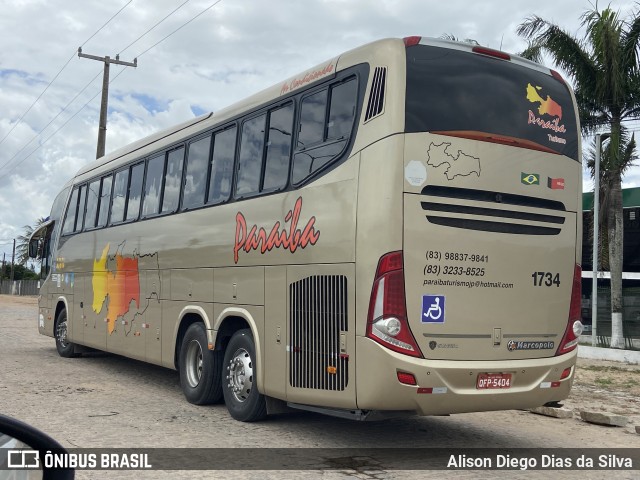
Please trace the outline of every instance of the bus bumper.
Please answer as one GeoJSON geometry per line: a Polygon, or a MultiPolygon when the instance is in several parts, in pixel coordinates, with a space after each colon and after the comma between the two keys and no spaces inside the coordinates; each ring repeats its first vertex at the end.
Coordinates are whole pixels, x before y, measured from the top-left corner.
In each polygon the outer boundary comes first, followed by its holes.
{"type": "Polygon", "coordinates": [[[356,366],[357,406],[363,410],[409,410],[421,415],[429,415],[531,408],[567,398],[574,380],[577,349],[562,356],[535,359],[490,361],[460,361],[419,359],[396,353],[365,337],[357,337],[356,344],[359,359],[367,358],[367,362],[359,361],[356,366]],[[480,373],[511,373],[511,387],[507,388],[478,390],[476,384],[480,373]],[[398,372],[409,373],[415,377],[417,385],[402,384],[398,379],[398,372]],[[570,368],[569,376],[561,380],[562,372],[570,368]]]}

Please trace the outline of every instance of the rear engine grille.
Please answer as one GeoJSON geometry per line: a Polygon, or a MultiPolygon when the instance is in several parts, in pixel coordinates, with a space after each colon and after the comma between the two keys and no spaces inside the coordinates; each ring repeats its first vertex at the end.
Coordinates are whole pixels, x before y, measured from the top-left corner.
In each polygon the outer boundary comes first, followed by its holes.
{"type": "Polygon", "coordinates": [[[370,96],[368,102],[365,118],[365,122],[379,115],[383,112],[384,108],[386,77],[386,67],[375,67],[370,96]]]}
{"type": "Polygon", "coordinates": [[[426,186],[421,194],[439,199],[466,200],[473,202],[473,206],[429,201],[421,201],[421,206],[427,213],[426,218],[430,223],[454,228],[510,234],[535,235],[558,235],[561,231],[560,225],[564,224],[565,216],[555,215],[548,211],[565,212],[565,207],[562,202],[534,197],[499,192],[440,186],[426,186]],[[547,210],[543,213],[524,212],[507,208],[494,208],[499,205],[512,205],[547,210]],[[436,212],[463,215],[467,217],[434,215],[436,212]],[[480,219],[468,218],[473,216],[486,217],[495,217],[495,221],[480,219]],[[517,223],[513,220],[519,220],[537,222],[537,225],[517,223]],[[538,225],[546,223],[552,225],[538,225]]]}
{"type": "Polygon", "coordinates": [[[348,382],[348,356],[340,352],[341,334],[346,334],[348,329],[347,308],[347,277],[339,275],[309,276],[290,285],[290,324],[289,333],[290,385],[293,387],[337,391],[345,390],[348,382]]]}

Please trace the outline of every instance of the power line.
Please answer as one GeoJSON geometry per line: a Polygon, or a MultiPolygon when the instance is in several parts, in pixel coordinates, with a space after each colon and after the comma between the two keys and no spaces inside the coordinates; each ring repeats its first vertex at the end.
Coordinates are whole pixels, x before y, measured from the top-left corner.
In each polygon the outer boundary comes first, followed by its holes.
{"type": "MultiPolygon", "coordinates": [[[[0,180],[6,178],[11,172],[34,154],[38,150],[45,144],[63,128],[74,118],[90,103],[99,95],[100,95],[102,90],[100,90],[92,97],[78,110],[70,117],[57,129],[48,137],[43,141],[33,150],[29,154],[0,176],[0,180]]],[[[116,80],[121,73],[123,73],[126,67],[125,66],[110,82],[110,83],[116,80]]]]}
{"type": "Polygon", "coordinates": [[[171,12],[164,17],[150,28],[141,35],[135,40],[122,49],[120,51],[118,55],[122,54],[125,51],[149,33],[168,18],[174,14],[186,4],[191,0],[185,0],[184,2],[171,12]]]}
{"type": "Polygon", "coordinates": [[[58,113],[50,122],[37,133],[17,152],[4,164],[0,168],[0,170],[5,168],[7,166],[35,140],[58,118],[61,114],[65,112],[70,105],[97,79],[102,71],[98,71],[98,73],[86,84],[84,88],[77,93],[58,113]]]}
{"type": "MultiPolygon", "coordinates": [[[[134,0],[130,0],[108,20],[100,28],[84,42],[80,45],[83,46],[87,43],[93,38],[104,28],[123,10],[134,0]]],[[[75,51],[74,54],[75,56],[75,51]]]]}
{"type": "MultiPolygon", "coordinates": [[[[61,130],[101,93],[101,91],[99,91],[81,107],[56,130],[25,157],[0,176],[0,180],[5,178],[16,168],[23,163],[29,158],[47,142],[61,130]]],[[[143,55],[156,46],[196,19],[221,2],[223,0],[217,0],[176,29],[148,48],[138,55],[137,58],[143,55]]],[[[97,77],[101,73],[99,72],[85,87],[82,91],[77,94],[72,101],[76,99],[97,77]]],[[[115,77],[109,81],[109,85],[116,80],[128,67],[124,67],[115,77]]],[[[178,9],[176,9],[165,18],[173,14],[178,9]]],[[[29,142],[30,144],[39,134],[29,142]]],[[[53,120],[46,126],[48,127],[53,121],[53,120]]],[[[155,24],[149,31],[155,27],[155,24]]],[[[9,162],[14,159],[15,155],[9,162]]],[[[185,1],[181,6],[184,5],[185,1]]]]}
{"type": "MultiPolygon", "coordinates": [[[[11,128],[0,141],[0,146],[5,140],[22,121],[24,118],[35,105],[65,69],[75,56],[76,52],[74,52],[64,64],[62,67],[36,99],[20,117],[16,123],[11,128]]],[[[129,0],[129,2],[120,9],[116,13],[82,44],[83,45],[92,39],[114,19],[124,8],[130,4],[134,0],[129,0]]]]}
{"type": "Polygon", "coordinates": [[[136,57],[140,57],[156,46],[160,43],[167,39],[187,25],[221,2],[223,0],[217,0],[198,14],[186,22],[154,44],[150,47],[145,50],[136,57]]]}

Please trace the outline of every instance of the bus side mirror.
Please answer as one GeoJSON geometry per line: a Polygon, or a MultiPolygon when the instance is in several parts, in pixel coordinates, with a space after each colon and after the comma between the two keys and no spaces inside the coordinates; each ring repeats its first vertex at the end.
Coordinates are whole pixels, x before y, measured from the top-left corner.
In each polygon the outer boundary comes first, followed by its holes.
{"type": "Polygon", "coordinates": [[[30,258],[37,258],[38,256],[39,244],[39,240],[37,239],[32,239],[29,243],[28,253],[30,258]]]}

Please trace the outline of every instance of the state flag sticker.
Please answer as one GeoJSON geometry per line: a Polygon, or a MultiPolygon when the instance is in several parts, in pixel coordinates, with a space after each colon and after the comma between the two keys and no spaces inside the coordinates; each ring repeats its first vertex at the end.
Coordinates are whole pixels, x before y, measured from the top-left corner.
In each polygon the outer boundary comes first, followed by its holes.
{"type": "Polygon", "coordinates": [[[548,177],[548,188],[556,190],[564,190],[565,186],[565,182],[564,178],[554,178],[548,177]]]}

